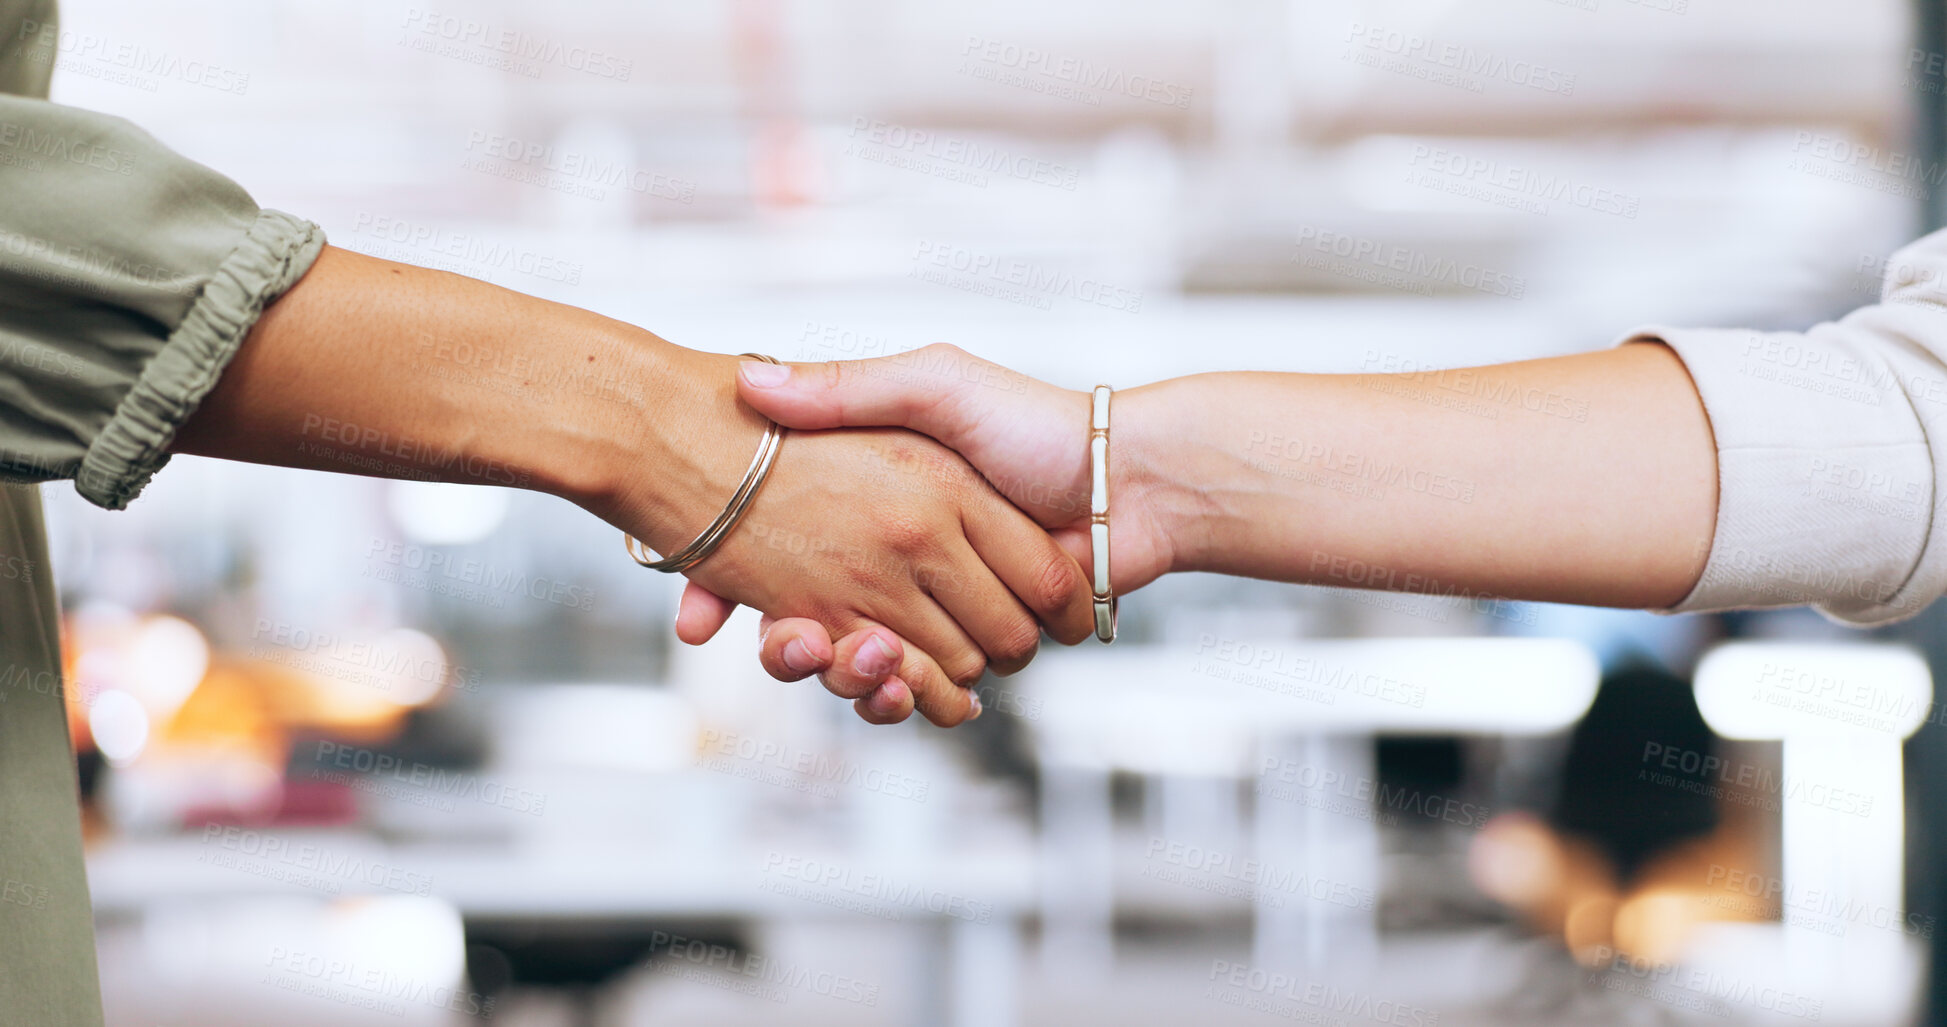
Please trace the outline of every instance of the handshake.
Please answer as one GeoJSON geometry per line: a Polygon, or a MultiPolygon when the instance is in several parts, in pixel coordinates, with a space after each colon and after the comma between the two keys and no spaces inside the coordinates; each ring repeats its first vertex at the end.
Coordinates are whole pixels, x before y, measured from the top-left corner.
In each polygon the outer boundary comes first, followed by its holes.
{"type": "MultiPolygon", "coordinates": [[[[791,366],[744,359],[738,367],[737,396],[759,413],[790,429],[774,471],[736,532],[691,573],[676,624],[680,639],[699,644],[715,634],[740,599],[763,610],[761,660],[768,673],[787,682],[818,674],[831,692],[854,700],[858,715],[875,724],[903,721],[916,709],[938,726],[954,726],[982,711],[972,686],[988,668],[1005,675],[1029,664],[1044,629],[1063,644],[1076,644],[1094,631],[1090,529],[1090,395],[1041,383],[948,345],[882,359],[791,366]]],[[[1138,390],[1116,400],[1113,589],[1118,593],[1139,587],[1170,568],[1168,535],[1141,502],[1146,408],[1138,390]]]]}
{"type": "MultiPolygon", "coordinates": [[[[1603,400],[1585,423],[1512,404],[1490,419],[1445,403],[1424,375],[1219,373],[1177,378],[1116,393],[1107,474],[1111,591],[1120,596],[1172,571],[1205,571],[1282,581],[1425,592],[1473,601],[1523,599],[1631,607],[1670,607],[1689,594],[1702,572],[1716,510],[1715,452],[1699,400],[1680,361],[1663,345],[1629,345],[1606,351],[1456,372],[1512,395],[1554,391],[1603,400]]],[[[793,681],[815,674],[871,723],[901,722],[916,709],[935,725],[952,726],[981,712],[972,686],[986,670],[1012,674],[1035,656],[1042,630],[1066,645],[1092,634],[1091,395],[1036,381],[944,344],[893,357],[791,366],[744,359],[735,369],[735,399],[792,431],[745,519],[690,576],[677,619],[677,636],[694,645],[710,639],[739,602],[763,612],[760,661],[773,677],[793,681]]],[[[722,499],[722,483],[749,454],[741,436],[721,458],[691,462],[688,507],[673,507],[673,523],[695,524],[722,499]]],[[[657,550],[686,540],[665,529],[657,550]]]]}
{"type": "Polygon", "coordinates": [[[943,344],[879,359],[787,366],[684,349],[635,326],[473,281],[327,248],[303,280],[266,311],[213,390],[173,437],[171,450],[260,463],[391,474],[401,461],[372,461],[366,439],[437,457],[437,480],[479,482],[474,467],[520,468],[523,484],[573,501],[669,559],[656,562],[690,577],[675,626],[684,642],[708,641],[739,603],[763,613],[762,665],[785,681],[817,675],[870,722],[898,722],[916,710],[943,727],[979,714],[972,686],[986,670],[1012,674],[1034,657],[1042,632],[1071,645],[1095,629],[1092,506],[1107,498],[1109,593],[1126,594],[1169,572],[1202,571],[1297,583],[1426,592],[1469,601],[1511,599],[1665,609],[1692,594],[1714,545],[1718,474],[1711,425],[1684,365],[1667,346],[1648,344],[1473,369],[1395,374],[1209,373],[1117,391],[1105,469],[1096,474],[1092,395],[1042,383],[943,344]],[[1569,419],[1525,397],[1575,397],[1588,416],[1569,419]],[[363,430],[327,440],[312,430],[322,417],[363,430]],[[777,447],[771,421],[791,430],[777,447]]]}

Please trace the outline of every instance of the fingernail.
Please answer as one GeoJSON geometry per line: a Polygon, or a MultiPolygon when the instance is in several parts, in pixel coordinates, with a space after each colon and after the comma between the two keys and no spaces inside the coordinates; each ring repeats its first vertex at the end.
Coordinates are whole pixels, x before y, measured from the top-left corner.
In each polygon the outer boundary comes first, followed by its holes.
{"type": "Polygon", "coordinates": [[[983,705],[977,691],[972,691],[970,697],[972,711],[968,718],[969,720],[978,719],[981,715],[983,711],[983,705]]]}
{"type": "Polygon", "coordinates": [[[858,674],[868,677],[875,677],[888,673],[894,668],[897,654],[879,635],[874,634],[861,646],[855,657],[854,668],[858,674]]]}
{"type": "Polygon", "coordinates": [[[745,382],[756,388],[771,388],[784,384],[791,377],[791,368],[785,365],[751,360],[740,361],[740,374],[745,382]]]}
{"type": "Polygon", "coordinates": [[[783,661],[787,668],[796,673],[810,673],[818,668],[818,662],[802,639],[793,638],[785,646],[782,653],[783,661]]]}

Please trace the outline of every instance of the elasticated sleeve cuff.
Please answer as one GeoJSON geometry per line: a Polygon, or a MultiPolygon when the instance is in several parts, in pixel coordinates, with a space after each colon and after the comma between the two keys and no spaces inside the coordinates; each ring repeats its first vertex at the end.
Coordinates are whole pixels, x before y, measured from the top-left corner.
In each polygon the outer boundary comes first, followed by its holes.
{"type": "Polygon", "coordinates": [[[165,449],[179,428],[214,385],[266,305],[302,277],[321,252],[325,237],[315,224],[277,211],[263,210],[238,247],[219,266],[181,324],[168,337],[87,451],[75,483],[79,492],[93,503],[112,509],[123,509],[170,458],[165,449]]]}
{"type": "Polygon", "coordinates": [[[262,208],[236,182],[173,151],[125,119],[34,99],[0,95],[0,353],[0,479],[31,482],[74,478],[80,495],[106,508],[124,508],[167,461],[169,444],[224,371],[263,310],[305,274],[322,250],[325,238],[315,223],[262,208]]]}

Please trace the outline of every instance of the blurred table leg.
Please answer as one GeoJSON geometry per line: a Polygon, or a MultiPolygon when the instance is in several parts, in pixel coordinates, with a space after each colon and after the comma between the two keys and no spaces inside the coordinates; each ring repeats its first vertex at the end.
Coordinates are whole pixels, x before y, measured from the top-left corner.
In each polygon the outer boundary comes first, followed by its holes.
{"type": "Polygon", "coordinates": [[[947,1024],[951,1027],[1010,1027],[1017,1022],[1019,1000],[1017,983],[1022,955],[1021,926],[1012,920],[1002,919],[983,922],[949,918],[943,927],[949,956],[947,1024]]]}
{"type": "Polygon", "coordinates": [[[1043,915],[1042,960],[1051,980],[1106,979],[1113,965],[1113,814],[1108,770],[1046,761],[1041,772],[1041,840],[1043,855],[1040,865],[1043,915]]]}

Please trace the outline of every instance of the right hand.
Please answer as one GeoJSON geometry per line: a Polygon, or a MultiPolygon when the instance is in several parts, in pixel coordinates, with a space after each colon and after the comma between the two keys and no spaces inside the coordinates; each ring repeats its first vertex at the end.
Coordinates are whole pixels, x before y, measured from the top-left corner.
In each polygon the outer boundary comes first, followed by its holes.
{"type": "MultiPolygon", "coordinates": [[[[863,429],[791,433],[784,439],[777,464],[746,518],[713,554],[689,573],[693,584],[728,602],[747,604],[786,624],[810,623],[840,642],[820,650],[856,669],[856,677],[839,677],[853,698],[867,698],[883,680],[897,680],[896,692],[859,708],[870,721],[899,721],[915,707],[937,726],[953,726],[978,711],[969,689],[989,666],[1002,675],[1024,667],[1038,648],[1041,623],[1065,642],[1085,637],[1092,623],[1087,585],[1078,565],[1036,525],[996,494],[956,455],[930,440],[905,431],[863,429]]],[[[679,618],[679,636],[698,642],[692,614],[679,618]]],[[[780,637],[778,661],[766,667],[790,666],[780,637]]]]}
{"type": "MultiPolygon", "coordinates": [[[[871,425],[903,427],[928,435],[960,453],[1012,502],[1035,519],[1084,567],[1089,567],[1089,394],[1042,383],[944,343],[909,353],[869,360],[779,366],[752,361],[741,363],[737,391],[746,403],[787,427],[805,429],[871,425]]],[[[1117,595],[1139,588],[1167,570],[1173,557],[1171,541],[1145,499],[1152,476],[1142,462],[1132,407],[1140,393],[1119,394],[1112,408],[1111,487],[1113,584],[1117,595]]],[[[805,657],[834,651],[826,626],[800,619],[781,619],[765,627],[760,649],[765,668],[782,680],[796,680],[815,670],[805,657]]],[[[693,588],[682,604],[689,630],[708,638],[729,610],[708,593],[693,588]]],[[[859,691],[868,680],[846,674],[842,690],[829,671],[824,682],[838,694],[863,695],[861,713],[886,696],[859,691]]],[[[856,648],[855,639],[840,638],[838,649],[856,648]]]]}

